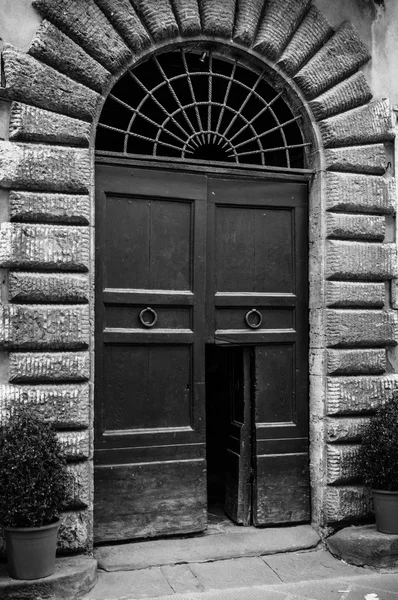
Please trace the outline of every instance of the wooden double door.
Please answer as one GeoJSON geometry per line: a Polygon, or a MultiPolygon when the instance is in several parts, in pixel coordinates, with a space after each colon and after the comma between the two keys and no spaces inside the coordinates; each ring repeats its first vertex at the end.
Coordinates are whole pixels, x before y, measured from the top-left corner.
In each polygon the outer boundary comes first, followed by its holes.
{"type": "Polygon", "coordinates": [[[202,531],[207,527],[208,471],[221,481],[227,514],[238,523],[260,526],[309,520],[307,340],[307,186],[305,182],[269,180],[101,164],[97,166],[96,289],[95,484],[94,518],[96,542],[202,531]]]}

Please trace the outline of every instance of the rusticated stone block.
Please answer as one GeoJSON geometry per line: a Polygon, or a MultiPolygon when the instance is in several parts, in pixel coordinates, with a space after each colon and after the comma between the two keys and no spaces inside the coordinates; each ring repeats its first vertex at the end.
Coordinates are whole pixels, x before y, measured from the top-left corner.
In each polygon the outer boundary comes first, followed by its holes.
{"type": "Polygon", "coordinates": [[[325,491],[324,503],[325,519],[329,523],[347,520],[356,520],[362,518],[370,517],[373,512],[373,507],[370,489],[360,486],[328,486],[325,491]]]}
{"type": "Polygon", "coordinates": [[[90,439],[88,430],[78,431],[61,431],[57,432],[58,443],[60,443],[64,457],[69,461],[82,460],[88,459],[90,456],[90,439]]]}
{"type": "Polygon", "coordinates": [[[327,387],[327,415],[334,415],[365,414],[370,414],[374,412],[376,408],[391,398],[398,389],[398,375],[387,375],[383,376],[338,377],[328,378],[327,387]]]}
{"type": "Polygon", "coordinates": [[[312,6],[301,23],[281,57],[277,64],[288,74],[292,75],[297,72],[301,65],[305,63],[311,56],[315,54],[333,32],[333,29],[316,7],[312,6]]]}
{"type": "Polygon", "coordinates": [[[397,317],[394,311],[360,310],[336,310],[328,309],[327,314],[327,321],[326,332],[328,345],[331,347],[341,346],[342,347],[372,347],[391,345],[396,345],[397,341],[397,317]]]}
{"type": "Polygon", "coordinates": [[[236,0],[219,0],[218,2],[214,2],[214,0],[200,0],[202,24],[204,33],[214,36],[224,37],[230,39],[232,35],[234,25],[236,0]]]}
{"type": "Polygon", "coordinates": [[[12,105],[10,119],[9,136],[10,140],[61,144],[83,146],[88,146],[90,137],[90,125],[86,122],[28,105],[15,102],[12,105]]]}
{"type": "Polygon", "coordinates": [[[30,144],[2,141],[0,145],[0,187],[4,187],[31,190],[66,192],[77,193],[88,193],[90,185],[90,176],[91,168],[88,149],[72,148],[57,146],[30,144]]]}
{"type": "Polygon", "coordinates": [[[342,350],[327,350],[327,357],[328,373],[333,375],[344,374],[383,374],[386,370],[386,351],[383,349],[356,349],[342,350]]]}
{"type": "Polygon", "coordinates": [[[381,244],[377,243],[369,244],[364,242],[334,241],[329,240],[327,247],[327,261],[326,274],[327,278],[332,278],[352,280],[384,280],[394,278],[397,273],[397,249],[395,244],[381,244]]]}
{"type": "Polygon", "coordinates": [[[134,4],[135,4],[138,14],[149,31],[154,40],[158,42],[177,37],[179,33],[177,24],[170,1],[171,0],[135,0],[134,4]]]}
{"type": "Polygon", "coordinates": [[[88,267],[88,249],[89,245],[88,232],[87,228],[64,228],[60,226],[16,224],[3,223],[0,232],[0,263],[5,267],[75,270],[86,271],[88,267]]]}
{"type": "Polygon", "coordinates": [[[90,199],[88,195],[75,195],[67,194],[43,193],[15,191],[11,191],[9,195],[10,217],[12,221],[44,222],[55,223],[80,224],[88,224],[90,219],[90,199]]]}
{"type": "Polygon", "coordinates": [[[44,303],[86,303],[89,298],[89,282],[87,276],[78,274],[44,273],[34,273],[19,271],[15,272],[11,272],[9,278],[9,301],[15,303],[37,302],[44,303]]]}
{"type": "Polygon", "coordinates": [[[285,0],[283,3],[278,0],[269,0],[266,5],[265,13],[260,23],[254,46],[255,50],[263,54],[273,60],[277,60],[290,38],[291,38],[309,5],[311,0],[285,0]]]}
{"type": "Polygon", "coordinates": [[[80,83],[100,93],[104,90],[110,77],[110,73],[69,37],[47,20],[43,20],[33,40],[28,52],[30,55],[80,83]]]}
{"type": "Polygon", "coordinates": [[[15,49],[10,44],[5,44],[2,54],[6,82],[5,95],[12,100],[28,103],[35,106],[81,119],[90,121],[95,114],[97,103],[100,97],[96,92],[73,80],[58,71],[28,55],[15,49]]]}
{"type": "Polygon", "coordinates": [[[359,467],[358,467],[360,451],[360,445],[333,445],[327,444],[327,484],[338,484],[355,482],[359,482],[359,467]]]}
{"type": "Polygon", "coordinates": [[[387,159],[384,144],[374,144],[370,145],[351,147],[326,149],[324,155],[327,170],[369,174],[374,175],[382,175],[386,172],[387,166],[387,159]]]}
{"type": "Polygon", "coordinates": [[[56,428],[86,428],[90,425],[89,414],[89,389],[88,384],[75,384],[73,385],[32,386],[22,385],[7,385],[0,386],[0,422],[3,423],[11,417],[19,409],[26,408],[33,409],[43,420],[53,423],[56,428]]]}
{"type": "Polygon", "coordinates": [[[85,510],[63,512],[61,515],[61,523],[58,535],[57,550],[62,553],[71,553],[80,552],[91,548],[92,542],[93,517],[91,509],[83,509],[85,510]]]}
{"type": "Polygon", "coordinates": [[[385,234],[385,217],[381,216],[359,215],[345,214],[327,213],[327,237],[331,239],[362,240],[383,241],[385,234]]]}
{"type": "Polygon", "coordinates": [[[198,35],[201,33],[201,22],[199,8],[197,0],[172,0],[172,4],[174,9],[181,34],[185,36],[198,35]]]}
{"type": "Polygon", "coordinates": [[[368,61],[371,57],[365,45],[359,37],[353,26],[346,21],[333,36],[301,70],[297,74],[294,79],[297,84],[308,99],[312,99],[352,74],[368,61]]]}
{"type": "Polygon", "coordinates": [[[392,116],[389,101],[386,99],[371,103],[338,115],[332,117],[319,123],[321,133],[323,141],[325,147],[334,147],[383,142],[394,139],[395,135],[393,129],[392,116]]]}
{"type": "Polygon", "coordinates": [[[93,0],[70,0],[66,3],[62,0],[33,0],[33,5],[43,17],[45,17],[76,42],[108,70],[113,73],[125,66],[132,55],[130,51],[103,13],[93,0]]]}
{"type": "Polygon", "coordinates": [[[240,0],[237,2],[235,26],[233,37],[235,41],[248,46],[252,45],[258,26],[264,3],[264,0],[240,0]]]}
{"type": "Polygon", "coordinates": [[[85,461],[83,462],[77,462],[68,464],[68,498],[67,508],[74,509],[85,508],[92,505],[92,492],[93,467],[91,461],[85,461]]]}
{"type": "Polygon", "coordinates": [[[0,228],[0,263],[1,267],[28,268],[83,271],[88,271],[90,234],[88,227],[72,226],[24,224],[14,223],[1,223],[0,228]]]}
{"type": "Polygon", "coordinates": [[[337,443],[360,442],[362,439],[369,424],[370,417],[352,417],[350,418],[344,417],[338,418],[328,418],[326,421],[326,438],[329,443],[337,443]]]}
{"type": "Polygon", "coordinates": [[[83,381],[89,379],[90,371],[90,355],[86,352],[50,352],[46,353],[38,352],[31,353],[25,352],[11,352],[9,355],[9,376],[10,382],[56,381],[83,381]]]}
{"type": "Polygon", "coordinates": [[[346,212],[351,212],[389,214],[395,214],[395,207],[396,187],[394,178],[388,178],[373,176],[339,173],[332,173],[328,172],[326,175],[326,184],[327,188],[326,199],[327,210],[332,210],[346,212]]]}
{"type": "Polygon", "coordinates": [[[90,326],[89,317],[89,307],[77,305],[66,306],[32,305],[2,305],[0,309],[0,347],[7,349],[34,350],[63,350],[84,349],[88,347],[90,326]]]}
{"type": "Polygon", "coordinates": [[[372,99],[372,92],[362,71],[360,71],[341,82],[309,103],[316,120],[320,121],[334,115],[334,114],[347,111],[367,103],[372,99]]]}
{"type": "Polygon", "coordinates": [[[151,42],[150,38],[137,15],[129,0],[96,0],[96,4],[100,7],[108,19],[133,51],[138,52],[149,46],[151,42]]]}
{"type": "Polygon", "coordinates": [[[338,282],[329,281],[326,285],[327,297],[327,304],[329,307],[342,308],[356,307],[373,308],[383,308],[385,304],[385,283],[370,283],[338,282]]]}

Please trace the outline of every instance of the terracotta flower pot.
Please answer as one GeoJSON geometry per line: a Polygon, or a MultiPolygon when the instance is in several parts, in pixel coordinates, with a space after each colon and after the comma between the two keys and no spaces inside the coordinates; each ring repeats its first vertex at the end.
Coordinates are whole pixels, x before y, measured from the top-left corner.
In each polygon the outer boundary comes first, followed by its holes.
{"type": "Polygon", "coordinates": [[[59,518],[55,523],[38,527],[4,527],[5,534],[9,575],[16,579],[37,579],[49,576],[55,571],[55,560],[57,540],[57,535],[60,523],[59,518]]]}
{"type": "Polygon", "coordinates": [[[390,534],[398,534],[398,491],[388,491],[372,489],[376,520],[376,527],[379,532],[390,534]]]}

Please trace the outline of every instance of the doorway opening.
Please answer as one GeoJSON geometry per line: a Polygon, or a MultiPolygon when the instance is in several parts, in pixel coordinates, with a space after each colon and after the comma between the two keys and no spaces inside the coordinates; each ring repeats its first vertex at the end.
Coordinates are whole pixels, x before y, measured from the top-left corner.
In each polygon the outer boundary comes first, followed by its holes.
{"type": "Polygon", "coordinates": [[[226,347],[214,345],[206,345],[206,443],[207,477],[208,524],[224,522],[226,517],[235,523],[251,525],[251,433],[250,410],[250,373],[245,368],[245,362],[250,361],[249,349],[241,347],[226,347]],[[242,488],[238,493],[236,488],[242,488]]]}

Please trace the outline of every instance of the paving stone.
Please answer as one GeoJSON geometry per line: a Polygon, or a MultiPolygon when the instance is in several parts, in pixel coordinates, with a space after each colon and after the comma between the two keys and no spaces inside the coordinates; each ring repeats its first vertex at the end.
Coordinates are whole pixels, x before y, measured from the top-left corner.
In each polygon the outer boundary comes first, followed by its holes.
{"type": "Polygon", "coordinates": [[[203,591],[203,587],[191,570],[188,565],[167,565],[162,567],[161,566],[161,571],[166,578],[170,586],[176,594],[177,593],[203,591]]]}
{"type": "Polygon", "coordinates": [[[362,569],[344,564],[335,558],[325,550],[300,553],[292,553],[263,557],[264,562],[274,571],[283,582],[288,582],[301,581],[304,579],[313,580],[327,578],[342,575],[353,575],[362,573],[362,569]]]}
{"type": "Polygon", "coordinates": [[[375,525],[358,526],[344,528],[329,538],[326,543],[329,550],[336,556],[352,564],[370,566],[376,568],[398,568],[398,535],[388,535],[378,532],[375,525]]]}
{"type": "Polygon", "coordinates": [[[160,596],[164,595],[168,596],[174,593],[160,569],[160,567],[135,571],[131,571],[112,573],[107,573],[99,572],[98,577],[98,582],[94,589],[83,599],[87,600],[103,600],[136,599],[160,596]]]}
{"type": "Polygon", "coordinates": [[[261,558],[256,557],[227,560],[201,564],[191,564],[190,567],[192,571],[206,590],[217,589],[224,589],[238,587],[243,587],[249,585],[261,585],[280,582],[278,576],[264,562],[261,558]]]}

